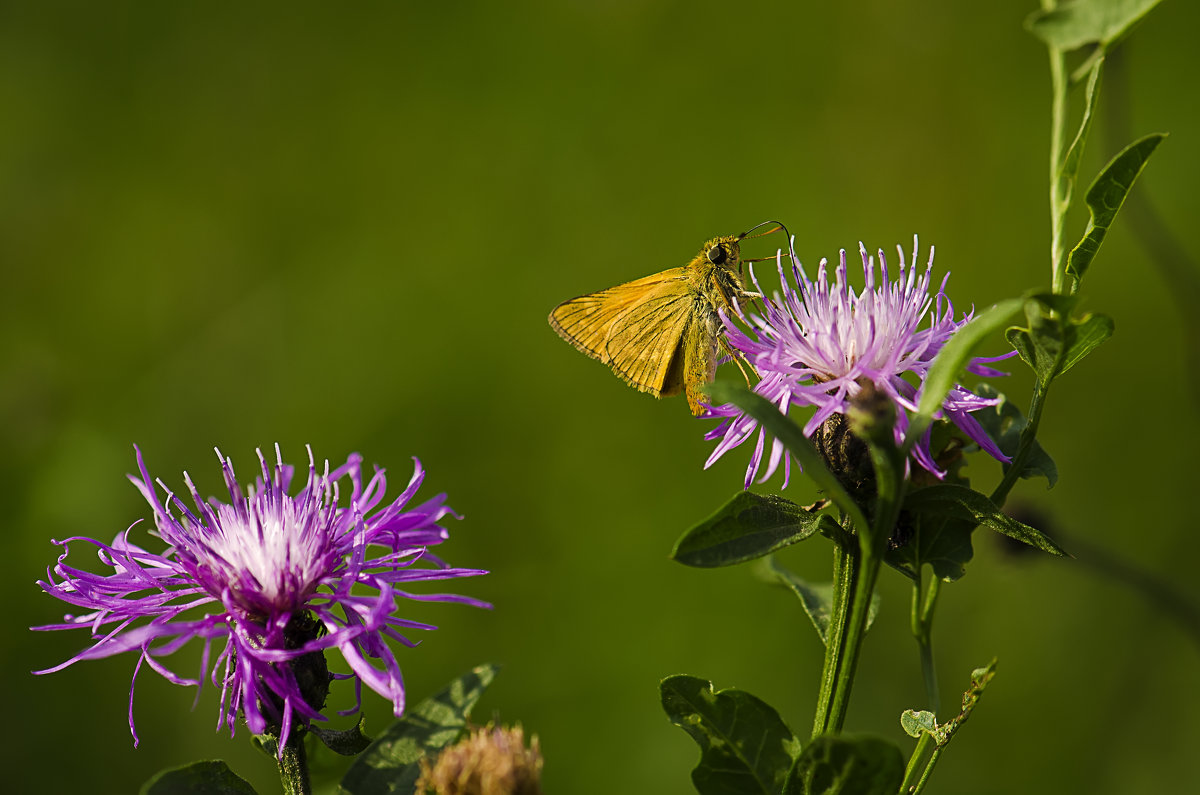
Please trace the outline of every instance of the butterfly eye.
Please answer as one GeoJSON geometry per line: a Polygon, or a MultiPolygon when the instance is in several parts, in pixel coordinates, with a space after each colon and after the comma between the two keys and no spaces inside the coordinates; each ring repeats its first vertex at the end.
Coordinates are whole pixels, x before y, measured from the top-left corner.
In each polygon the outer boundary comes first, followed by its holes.
{"type": "Polygon", "coordinates": [[[723,264],[726,260],[726,252],[723,246],[717,245],[710,249],[707,253],[707,257],[712,264],[717,265],[723,264]]]}

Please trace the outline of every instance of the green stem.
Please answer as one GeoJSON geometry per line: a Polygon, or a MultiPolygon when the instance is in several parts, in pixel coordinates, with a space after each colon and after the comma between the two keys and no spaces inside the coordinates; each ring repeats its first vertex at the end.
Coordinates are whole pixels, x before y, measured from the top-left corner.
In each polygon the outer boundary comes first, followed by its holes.
{"type": "Polygon", "coordinates": [[[936,716],[940,708],[940,702],[936,670],[932,647],[932,621],[941,581],[932,571],[928,588],[923,595],[922,581],[919,575],[914,585],[912,611],[912,632],[918,644],[924,682],[926,690],[928,709],[936,716]]]}
{"type": "Polygon", "coordinates": [[[832,605],[830,621],[826,636],[826,649],[812,737],[817,737],[828,729],[833,697],[838,670],[842,663],[846,636],[847,620],[858,574],[858,550],[854,548],[847,549],[835,542],[832,605]]]}
{"type": "Polygon", "coordinates": [[[277,762],[283,786],[284,795],[312,795],[312,789],[303,739],[302,732],[298,731],[293,731],[277,762]]]}
{"type": "Polygon", "coordinates": [[[825,731],[839,732],[843,727],[862,643],[865,633],[870,604],[881,562],[880,557],[864,554],[854,585],[852,600],[839,664],[837,668],[825,731]]]}
{"type": "Polygon", "coordinates": [[[910,787],[914,786],[924,769],[920,764],[926,753],[936,740],[928,733],[922,733],[908,763],[903,781],[899,790],[900,793],[908,793],[910,787]]]}
{"type": "Polygon", "coordinates": [[[832,692],[823,711],[819,707],[818,716],[824,719],[814,722],[814,737],[824,732],[839,732],[843,727],[866,628],[874,589],[887,544],[898,517],[905,484],[903,477],[903,458],[889,436],[884,443],[866,438],[876,475],[876,511],[873,524],[869,527],[856,527],[858,542],[857,572],[853,572],[852,594],[841,648],[827,647],[827,655],[836,654],[837,658],[826,668],[833,676],[832,692]]]}
{"type": "Polygon", "coordinates": [[[911,795],[918,795],[922,792],[928,781],[939,759],[943,749],[940,747],[935,749],[923,771],[920,779],[913,790],[911,795]]]}
{"type": "Polygon", "coordinates": [[[1040,379],[1035,385],[1027,418],[1027,423],[1021,434],[1018,449],[1011,462],[1007,467],[1002,480],[993,491],[990,498],[995,505],[1002,507],[1009,493],[1018,480],[1028,458],[1031,453],[1048,391],[1049,383],[1043,385],[1040,379]]]}
{"type": "MultiPolygon", "coordinates": [[[[1069,84],[1067,79],[1064,53],[1054,46],[1049,46],[1049,53],[1052,90],[1050,168],[1051,250],[1052,278],[1052,291],[1057,294],[1065,293],[1064,285],[1066,274],[1064,258],[1063,233],[1065,215],[1069,198],[1064,195],[1067,187],[1060,174],[1061,170],[1065,136],[1069,84]]],[[[1042,0],[1043,8],[1053,8],[1056,3],[1052,0],[1042,0]]]]}

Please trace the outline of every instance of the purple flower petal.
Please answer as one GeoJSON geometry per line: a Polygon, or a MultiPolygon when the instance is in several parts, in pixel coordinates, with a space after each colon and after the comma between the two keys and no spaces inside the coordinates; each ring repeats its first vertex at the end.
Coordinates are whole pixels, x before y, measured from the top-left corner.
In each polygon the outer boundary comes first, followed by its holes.
{"type": "MultiPolygon", "coordinates": [[[[483,570],[451,567],[426,551],[449,537],[440,520],[457,516],[439,495],[414,508],[405,508],[426,477],[419,461],[402,495],[382,508],[386,486],[384,470],[378,468],[364,487],[357,453],[331,472],[327,461],[319,472],[310,450],[307,482],[295,497],[288,494],[295,469],[283,463],[277,446],[274,466],[259,451],[260,475],[243,491],[230,460],[217,452],[228,491],[228,502],[201,499],[186,472],[183,478],[191,507],[149,474],[140,450],[136,448],[139,476],[129,476],[149,504],[155,528],[148,532],[168,545],[161,555],[130,541],[128,529],[108,544],[81,536],[60,541],[63,552],[40,586],[47,593],[85,612],[36,630],[90,629],[93,643],[66,662],[34,673],[51,673],[79,661],[138,650],[134,682],[144,663],[172,683],[199,687],[206,677],[221,689],[217,723],[234,732],[240,713],[255,734],[274,726],[279,731],[281,749],[294,726],[326,718],[306,700],[291,667],[299,657],[338,648],[353,673],[332,675],[334,679],[353,678],[360,703],[362,682],[391,701],[396,715],[403,713],[405,695],[399,665],[384,636],[415,646],[394,628],[430,630],[435,626],[394,616],[401,600],[460,603],[489,608],[486,602],[451,594],[421,594],[397,590],[394,585],[481,575],[483,570]],[[196,638],[204,643],[200,675],[194,679],[175,673],[162,660],[196,638]],[[90,543],[111,573],[95,574],[67,565],[69,542],[90,543]],[[314,616],[316,637],[290,638],[289,627],[297,616],[314,616]],[[213,640],[225,640],[214,660],[211,656],[213,640]]],[[[131,683],[129,725],[137,745],[131,683]]]]}

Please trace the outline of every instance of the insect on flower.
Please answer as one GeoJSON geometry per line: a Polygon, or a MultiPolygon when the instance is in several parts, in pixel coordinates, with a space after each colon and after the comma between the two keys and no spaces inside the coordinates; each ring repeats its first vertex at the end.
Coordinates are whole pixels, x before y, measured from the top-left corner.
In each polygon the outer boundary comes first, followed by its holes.
{"type": "Polygon", "coordinates": [[[720,310],[734,313],[739,302],[760,296],[743,288],[743,264],[757,260],[741,260],[740,244],[753,231],[770,223],[778,226],[755,237],[786,229],[779,221],[767,221],[739,235],[713,238],[685,265],[560,303],[549,315],[549,323],[560,336],[583,353],[610,366],[616,375],[634,388],[661,398],[685,392],[693,416],[704,414],[702,388],[714,379],[720,349],[734,358],[749,382],[750,365],[744,356],[726,343],[720,310]]]}

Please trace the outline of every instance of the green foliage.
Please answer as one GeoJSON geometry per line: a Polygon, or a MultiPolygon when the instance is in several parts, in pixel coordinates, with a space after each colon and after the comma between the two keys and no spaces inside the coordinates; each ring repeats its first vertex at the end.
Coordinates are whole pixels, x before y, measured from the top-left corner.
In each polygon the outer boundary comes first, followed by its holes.
{"type": "Polygon", "coordinates": [[[1010,327],[1006,332],[1006,337],[1020,356],[1034,371],[1038,378],[1039,387],[1044,390],[1054,378],[1066,372],[1112,335],[1115,325],[1109,316],[1098,314],[1089,314],[1077,319],[1070,317],[1069,313],[1075,302],[1072,297],[1047,294],[1031,296],[1024,306],[1028,327],[1010,327]]]}
{"type": "Polygon", "coordinates": [[[803,750],[789,774],[783,791],[785,795],[895,795],[903,779],[905,766],[902,753],[895,745],[880,738],[839,734],[825,734],[816,738],[803,750]]]}
{"type": "MultiPolygon", "coordinates": [[[[833,607],[833,583],[827,583],[816,585],[809,583],[781,565],[773,557],[766,560],[767,574],[771,580],[788,588],[798,597],[805,611],[823,644],[828,644],[828,633],[833,607]]],[[[880,596],[876,591],[872,596],[872,600],[867,619],[867,629],[874,622],[880,603],[880,596]]]]}
{"type": "Polygon", "coordinates": [[[1134,25],[1162,0],[1075,0],[1075,2],[1065,2],[1053,9],[1034,12],[1026,20],[1026,27],[1048,45],[1065,50],[1072,50],[1088,44],[1098,44],[1108,49],[1127,35],[1134,25]]]}
{"type": "Polygon", "coordinates": [[[309,732],[316,736],[327,747],[339,755],[348,756],[354,756],[364,751],[373,742],[361,731],[365,721],[365,716],[361,714],[356,725],[346,730],[330,730],[315,726],[309,726],[309,732]]]}
{"type": "Polygon", "coordinates": [[[1085,94],[1084,108],[1079,128],[1062,161],[1058,177],[1063,183],[1061,211],[1065,211],[1071,200],[1083,151],[1090,129],[1099,96],[1098,88],[1104,60],[1100,57],[1091,67],[1085,94]]]}
{"type": "Polygon", "coordinates": [[[917,514],[969,521],[986,527],[1053,555],[1066,556],[1066,552],[1045,534],[1006,515],[985,495],[966,487],[954,484],[939,484],[911,491],[905,499],[905,509],[917,514]]]}
{"type": "Polygon", "coordinates": [[[232,772],[224,761],[217,760],[199,761],[178,767],[161,771],[149,780],[140,790],[140,795],[256,795],[256,792],[250,784],[232,772]]]}
{"type": "Polygon", "coordinates": [[[1066,272],[1073,276],[1077,285],[1095,256],[1107,232],[1134,183],[1144,168],[1150,156],[1165,137],[1165,134],[1155,133],[1146,136],[1132,143],[1110,161],[1093,182],[1086,195],[1086,200],[1091,216],[1085,235],[1070,253],[1066,272]]]}
{"type": "Polygon", "coordinates": [[[924,733],[932,734],[937,728],[936,716],[929,710],[915,711],[910,709],[904,711],[901,716],[901,727],[910,737],[917,738],[924,733]]]}
{"type": "Polygon", "coordinates": [[[779,549],[804,540],[821,530],[830,530],[837,525],[833,518],[818,511],[821,504],[805,507],[777,495],[761,495],[743,491],[738,493],[715,513],[683,534],[677,542],[671,554],[672,559],[692,567],[715,567],[732,565],[761,557],[779,549]]]}
{"type": "Polygon", "coordinates": [[[935,412],[941,408],[946,396],[958,381],[960,376],[973,357],[975,350],[988,336],[1008,323],[1010,318],[1021,306],[1021,299],[1006,299],[982,313],[961,329],[944,345],[935,358],[924,381],[917,413],[913,416],[905,441],[905,451],[910,450],[931,423],[935,412]]]}
{"type": "Polygon", "coordinates": [[[394,722],[356,759],[341,782],[339,793],[346,795],[382,795],[386,793],[411,793],[420,772],[419,762],[421,758],[459,740],[464,732],[470,712],[495,677],[498,665],[485,664],[458,678],[437,694],[423,701],[394,722]]]}
{"type": "Polygon", "coordinates": [[[700,795],[779,795],[801,745],[774,709],[753,695],[733,688],[714,693],[711,682],[687,675],[675,675],[662,680],[660,687],[663,708],[672,722],[686,731],[701,747],[701,760],[692,773],[693,782],[700,795]]]}
{"type": "Polygon", "coordinates": [[[964,693],[960,712],[944,724],[939,724],[932,712],[907,710],[901,716],[901,726],[908,735],[916,738],[926,733],[933,738],[937,747],[941,748],[948,744],[954,734],[969,717],[986,688],[994,678],[997,661],[993,659],[987,666],[973,670],[971,677],[971,684],[964,693]]]}
{"type": "MultiPolygon", "coordinates": [[[[970,415],[976,419],[1003,453],[1011,458],[1017,454],[1021,435],[1027,425],[1027,420],[1019,408],[991,385],[984,383],[975,386],[974,393],[986,398],[1001,398],[1001,404],[974,412],[970,415]]],[[[1027,479],[1040,476],[1046,478],[1048,488],[1053,487],[1058,479],[1057,468],[1053,460],[1035,439],[1026,457],[1017,476],[1027,479]]],[[[1004,464],[1005,472],[1010,465],[1004,464]]]]}
{"type": "Polygon", "coordinates": [[[740,384],[719,381],[708,385],[707,390],[711,400],[718,403],[732,403],[754,418],[766,431],[780,441],[801,465],[805,472],[843,512],[850,516],[855,527],[869,527],[860,508],[829,469],[809,439],[805,437],[800,426],[788,418],[769,401],[740,384]]]}
{"type": "Polygon", "coordinates": [[[977,525],[972,521],[952,520],[932,515],[910,515],[909,520],[914,524],[913,535],[906,543],[885,553],[884,561],[915,581],[919,579],[922,566],[927,564],[931,566],[936,576],[947,581],[959,580],[965,573],[965,566],[973,557],[972,533],[977,525]]]}

